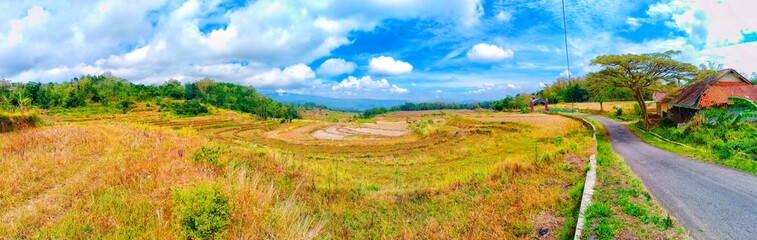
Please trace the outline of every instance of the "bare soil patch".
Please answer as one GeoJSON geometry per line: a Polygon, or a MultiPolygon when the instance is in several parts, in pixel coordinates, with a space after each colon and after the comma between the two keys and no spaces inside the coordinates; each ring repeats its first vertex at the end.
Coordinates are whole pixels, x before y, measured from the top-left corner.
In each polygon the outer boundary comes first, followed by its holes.
{"type": "Polygon", "coordinates": [[[379,139],[400,137],[409,134],[407,124],[394,122],[387,122],[377,121],[377,123],[359,124],[342,124],[332,125],[325,128],[318,129],[311,134],[315,139],[332,140],[348,140],[352,139],[369,140],[375,140],[379,139]]]}
{"type": "Polygon", "coordinates": [[[534,224],[534,230],[535,238],[539,239],[550,240],[556,239],[555,233],[562,225],[563,227],[564,220],[563,218],[557,217],[552,212],[544,211],[539,214],[536,218],[534,224]]]}

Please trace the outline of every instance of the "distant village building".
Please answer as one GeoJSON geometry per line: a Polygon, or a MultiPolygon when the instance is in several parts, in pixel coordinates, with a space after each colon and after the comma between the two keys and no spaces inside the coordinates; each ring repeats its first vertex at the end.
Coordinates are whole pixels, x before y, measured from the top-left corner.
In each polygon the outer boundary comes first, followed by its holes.
{"type": "Polygon", "coordinates": [[[671,99],[666,96],[669,94],[662,92],[655,92],[653,95],[653,100],[656,104],[656,109],[657,115],[658,115],[663,118],[668,118],[668,109],[669,111],[668,103],[671,99]]]}
{"type": "Polygon", "coordinates": [[[710,77],[685,87],[674,97],[669,97],[662,93],[656,93],[652,96],[657,104],[657,112],[660,116],[668,118],[677,123],[682,123],[691,119],[699,110],[715,106],[723,106],[733,104],[727,99],[730,97],[738,97],[748,99],[752,101],[757,101],[757,86],[752,85],[750,81],[733,69],[725,69],[710,77]]]}

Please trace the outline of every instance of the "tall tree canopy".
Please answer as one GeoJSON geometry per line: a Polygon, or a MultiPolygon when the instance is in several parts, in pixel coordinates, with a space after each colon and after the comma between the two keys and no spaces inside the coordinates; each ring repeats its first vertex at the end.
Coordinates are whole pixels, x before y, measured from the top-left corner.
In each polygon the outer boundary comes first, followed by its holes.
{"type": "Polygon", "coordinates": [[[596,87],[614,87],[630,89],[633,92],[635,99],[641,108],[644,120],[644,126],[647,130],[650,124],[646,105],[643,97],[645,93],[660,89],[666,84],[673,83],[688,79],[696,72],[697,68],[693,65],[686,63],[682,63],[673,59],[673,56],[680,54],[680,51],[665,51],[667,52],[642,54],[608,55],[599,56],[590,62],[592,66],[601,66],[601,70],[588,75],[590,83],[596,87]]]}
{"type": "Polygon", "coordinates": [[[567,102],[575,103],[576,102],[583,102],[589,99],[589,93],[587,89],[582,88],[579,84],[574,84],[570,86],[567,89],[565,96],[567,102]]]}
{"type": "Polygon", "coordinates": [[[131,103],[139,101],[158,100],[165,98],[170,98],[178,100],[197,100],[189,103],[188,108],[198,108],[197,104],[207,104],[217,107],[253,114],[262,119],[276,118],[285,121],[300,118],[298,111],[295,107],[276,102],[271,99],[257,93],[254,88],[229,83],[217,82],[207,78],[195,82],[183,84],[176,80],[169,80],[161,86],[136,84],[123,79],[115,77],[109,73],[98,76],[85,75],[68,82],[43,84],[32,82],[24,84],[16,83],[0,78],[0,108],[4,107],[11,113],[16,105],[22,110],[26,110],[29,105],[47,109],[52,108],[70,108],[81,107],[96,103],[105,107],[114,107],[126,111],[131,103]]]}
{"type": "Polygon", "coordinates": [[[587,100],[583,94],[582,88],[589,92],[588,100],[600,102],[609,101],[619,101],[632,100],[634,99],[630,90],[626,89],[612,88],[594,88],[594,86],[589,84],[588,80],[585,77],[579,76],[571,79],[560,77],[555,81],[546,85],[541,90],[536,93],[538,97],[549,101],[550,104],[565,102],[579,102],[587,100]],[[572,87],[570,94],[575,94],[569,97],[569,91],[572,87]],[[574,98],[578,95],[578,99],[574,98]]]}

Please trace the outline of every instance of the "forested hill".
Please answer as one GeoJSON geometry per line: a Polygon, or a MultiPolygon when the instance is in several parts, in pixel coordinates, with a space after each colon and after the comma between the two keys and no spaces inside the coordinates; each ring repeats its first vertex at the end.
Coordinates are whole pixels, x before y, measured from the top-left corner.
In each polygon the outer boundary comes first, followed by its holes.
{"type": "Polygon", "coordinates": [[[96,103],[111,107],[116,107],[130,104],[137,101],[150,101],[168,99],[197,101],[217,107],[249,113],[256,115],[262,119],[276,118],[281,119],[290,119],[299,118],[299,114],[293,106],[281,104],[263,95],[258,94],[254,88],[228,83],[216,82],[208,78],[183,85],[178,80],[170,80],[161,85],[151,85],[135,84],[123,79],[104,74],[99,76],[86,75],[67,82],[57,83],[44,83],[30,82],[25,84],[11,83],[6,80],[0,82],[0,99],[3,105],[24,107],[29,106],[35,106],[46,109],[53,108],[74,108],[96,103]]]}

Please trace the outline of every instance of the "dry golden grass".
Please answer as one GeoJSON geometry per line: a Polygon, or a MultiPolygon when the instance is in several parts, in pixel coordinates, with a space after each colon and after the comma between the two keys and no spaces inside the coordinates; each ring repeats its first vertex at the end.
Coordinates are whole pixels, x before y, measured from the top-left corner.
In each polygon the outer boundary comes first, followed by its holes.
{"type": "Polygon", "coordinates": [[[1,135],[0,150],[3,158],[0,162],[0,171],[6,175],[0,181],[0,237],[21,238],[31,237],[52,238],[132,237],[145,238],[179,238],[177,227],[171,223],[171,190],[205,181],[222,182],[231,198],[233,208],[232,221],[228,234],[238,238],[256,238],[268,235],[289,239],[319,233],[320,225],[308,217],[300,217],[298,208],[289,201],[276,200],[277,192],[272,185],[259,183],[260,174],[252,174],[244,167],[236,167],[223,170],[230,178],[206,166],[195,164],[191,159],[193,152],[200,146],[209,143],[204,139],[168,130],[141,126],[92,124],[85,126],[65,126],[44,128],[1,135]],[[296,227],[293,229],[269,229],[276,226],[296,227]]]}
{"type": "Polygon", "coordinates": [[[151,230],[142,233],[148,236],[160,236],[172,233],[164,223],[170,205],[166,204],[170,187],[176,186],[211,177],[208,173],[186,161],[192,150],[205,141],[180,136],[173,132],[118,125],[94,125],[85,127],[67,127],[45,128],[2,135],[4,140],[0,145],[0,151],[4,157],[0,165],[0,171],[8,174],[0,182],[2,192],[0,209],[1,215],[0,236],[31,236],[63,228],[80,237],[89,235],[85,228],[103,233],[135,220],[140,225],[155,225],[151,230]],[[118,209],[110,204],[120,204],[123,210],[140,212],[138,216],[109,212],[118,209]],[[102,201],[112,201],[108,204],[101,205],[102,201]]]}
{"type": "Polygon", "coordinates": [[[539,126],[535,130],[538,135],[546,136],[553,135],[555,136],[565,134],[577,128],[581,127],[580,123],[574,120],[562,116],[541,114],[537,113],[521,114],[517,114],[498,112],[500,113],[495,113],[486,115],[472,116],[472,119],[481,121],[496,122],[500,121],[509,122],[515,122],[539,126]]]}
{"type": "MultiPolygon", "coordinates": [[[[593,140],[577,121],[552,115],[458,111],[398,112],[377,118],[377,122],[402,122],[426,132],[368,141],[329,141],[307,138],[311,132],[336,123],[318,120],[300,120],[286,124],[269,121],[258,121],[245,115],[219,110],[216,115],[188,118],[177,118],[146,110],[97,120],[82,118],[52,121],[54,126],[0,135],[0,153],[9,158],[0,161],[0,171],[9,173],[8,178],[0,180],[0,236],[18,237],[69,238],[98,237],[179,238],[178,226],[172,217],[171,191],[209,182],[219,184],[232,203],[231,221],[224,238],[247,238],[307,239],[314,237],[355,238],[509,239],[536,237],[536,219],[551,219],[550,234],[569,237],[577,205],[575,189],[580,189],[583,173],[574,156],[586,161],[593,140]],[[202,146],[217,146],[222,150],[219,166],[193,162],[192,155],[202,146]],[[419,126],[430,119],[433,123],[419,126]]],[[[381,123],[360,125],[381,129],[381,123]]]]}

